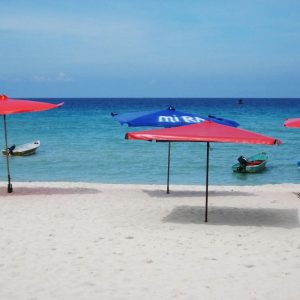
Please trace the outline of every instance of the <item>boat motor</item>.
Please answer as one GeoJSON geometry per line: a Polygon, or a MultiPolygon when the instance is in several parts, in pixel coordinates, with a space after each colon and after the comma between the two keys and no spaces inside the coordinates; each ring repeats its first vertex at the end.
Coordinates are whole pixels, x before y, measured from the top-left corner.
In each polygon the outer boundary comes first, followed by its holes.
{"type": "Polygon", "coordinates": [[[9,155],[13,155],[13,151],[16,147],[16,145],[12,145],[12,146],[8,148],[8,153],[9,155]]]}
{"type": "Polygon", "coordinates": [[[245,167],[246,165],[247,167],[248,162],[246,158],[244,156],[240,156],[238,159],[239,162],[241,166],[245,167]]]}
{"type": "Polygon", "coordinates": [[[246,172],[246,166],[248,165],[248,161],[247,160],[244,156],[240,156],[238,159],[240,166],[238,168],[238,172],[242,173],[246,172]]]}

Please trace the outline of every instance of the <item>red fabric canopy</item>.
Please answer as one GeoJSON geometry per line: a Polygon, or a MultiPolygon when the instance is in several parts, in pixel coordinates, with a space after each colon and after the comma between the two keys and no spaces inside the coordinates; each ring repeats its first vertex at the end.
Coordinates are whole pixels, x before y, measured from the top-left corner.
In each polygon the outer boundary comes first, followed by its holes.
{"type": "Polygon", "coordinates": [[[145,140],[149,141],[154,140],[159,141],[182,142],[212,142],[235,143],[260,144],[272,145],[275,144],[281,144],[280,140],[249,131],[219,124],[210,121],[206,121],[201,123],[177,127],[171,128],[126,133],[125,139],[138,140],[145,140]]]}
{"type": "Polygon", "coordinates": [[[56,108],[63,105],[63,103],[57,104],[48,103],[42,102],[23,100],[9,99],[8,97],[4,95],[0,95],[0,115],[13,114],[31,112],[41,111],[56,108]]]}
{"type": "Polygon", "coordinates": [[[294,118],[292,119],[288,119],[284,122],[284,126],[289,127],[293,127],[295,128],[300,127],[300,118],[294,118]]]}

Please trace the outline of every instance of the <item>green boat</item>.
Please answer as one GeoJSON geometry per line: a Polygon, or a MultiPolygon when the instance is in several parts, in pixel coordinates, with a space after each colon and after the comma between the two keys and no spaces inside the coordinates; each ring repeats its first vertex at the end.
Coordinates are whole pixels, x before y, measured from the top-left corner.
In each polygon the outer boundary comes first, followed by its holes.
{"type": "Polygon", "coordinates": [[[251,156],[247,158],[240,156],[238,159],[239,163],[233,165],[232,168],[233,172],[242,173],[257,173],[262,171],[265,169],[268,158],[267,154],[264,152],[262,152],[255,155],[251,156]]]}

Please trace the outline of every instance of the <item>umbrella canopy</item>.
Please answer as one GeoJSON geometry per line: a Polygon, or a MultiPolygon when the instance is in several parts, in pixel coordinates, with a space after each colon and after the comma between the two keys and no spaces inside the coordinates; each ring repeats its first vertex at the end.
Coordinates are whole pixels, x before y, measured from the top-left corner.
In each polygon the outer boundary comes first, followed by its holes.
{"type": "Polygon", "coordinates": [[[63,105],[63,103],[57,104],[33,101],[25,100],[21,100],[11,99],[9,98],[5,95],[0,95],[0,113],[1,115],[14,114],[21,113],[34,112],[52,109],[63,105]]]}
{"type": "Polygon", "coordinates": [[[170,128],[127,133],[125,137],[128,139],[145,140],[149,141],[152,140],[161,141],[184,142],[212,142],[235,143],[265,144],[267,145],[280,144],[280,140],[242,129],[227,126],[208,121],[206,121],[201,123],[178,127],[170,128]]]}
{"type": "Polygon", "coordinates": [[[111,114],[121,125],[126,124],[130,127],[148,126],[151,127],[173,127],[186,125],[198,123],[208,120],[221,124],[236,127],[240,124],[231,120],[220,118],[210,115],[206,117],[196,115],[196,114],[187,113],[175,110],[171,105],[167,110],[153,111],[148,111],[125,113],[120,115],[113,113],[111,114]]]}
{"type": "MultiPolygon", "coordinates": [[[[35,101],[25,100],[10,99],[5,95],[0,95],[0,115],[3,115],[4,123],[5,139],[5,143],[6,151],[8,148],[7,130],[6,121],[6,114],[15,114],[22,113],[35,112],[47,110],[59,107],[63,105],[63,103],[55,104],[35,101]]],[[[8,155],[6,155],[7,168],[8,182],[8,192],[10,193],[13,191],[11,181],[8,155]]]]}
{"type": "Polygon", "coordinates": [[[289,119],[285,120],[284,125],[285,127],[289,127],[298,128],[300,127],[300,118],[292,118],[294,119],[289,119]]]}
{"type": "Polygon", "coordinates": [[[265,144],[266,145],[282,144],[280,140],[242,129],[217,124],[209,121],[206,121],[201,123],[179,127],[155,130],[150,130],[138,132],[132,132],[125,135],[125,139],[138,140],[143,140],[150,141],[154,140],[162,142],[207,142],[206,175],[206,191],[205,214],[205,222],[207,222],[208,210],[208,184],[209,162],[209,146],[210,142],[229,143],[265,144]]]}

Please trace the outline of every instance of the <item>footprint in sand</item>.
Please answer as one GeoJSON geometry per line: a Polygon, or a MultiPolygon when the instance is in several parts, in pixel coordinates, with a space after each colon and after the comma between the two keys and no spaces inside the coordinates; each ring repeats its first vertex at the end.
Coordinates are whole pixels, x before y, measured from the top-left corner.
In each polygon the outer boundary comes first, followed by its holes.
{"type": "Polygon", "coordinates": [[[246,264],[248,265],[243,265],[248,268],[252,268],[256,266],[252,264],[246,264]]]}

